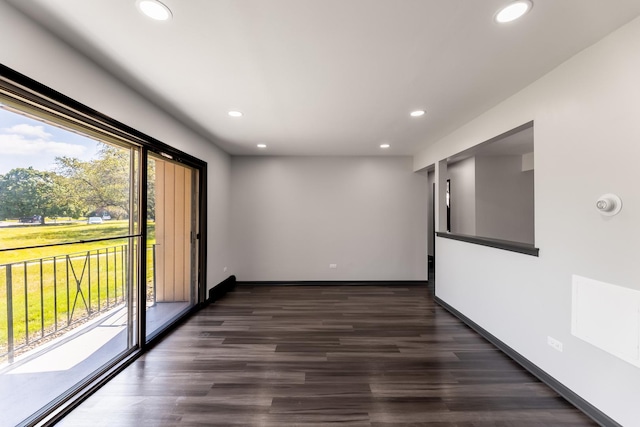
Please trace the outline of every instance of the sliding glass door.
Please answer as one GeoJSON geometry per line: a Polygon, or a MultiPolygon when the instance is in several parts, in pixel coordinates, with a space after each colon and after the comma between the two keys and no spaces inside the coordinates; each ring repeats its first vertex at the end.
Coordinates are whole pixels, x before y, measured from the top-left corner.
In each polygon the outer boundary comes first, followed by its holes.
{"type": "Polygon", "coordinates": [[[137,345],[136,329],[136,254],[140,245],[138,171],[140,147],[89,134],[36,116],[4,102],[0,107],[0,385],[2,423],[17,425],[62,400],[103,369],[137,345]]]}
{"type": "Polygon", "coordinates": [[[198,198],[197,183],[198,170],[165,158],[149,155],[148,166],[147,248],[148,254],[147,259],[148,267],[147,286],[146,335],[147,339],[152,338],[165,326],[186,311],[192,308],[196,302],[197,288],[196,284],[197,258],[196,232],[198,228],[197,219],[197,203],[198,198]]]}
{"type": "Polygon", "coordinates": [[[124,359],[139,355],[148,343],[204,299],[205,271],[200,259],[206,245],[199,237],[205,225],[202,213],[206,164],[64,97],[41,86],[27,78],[0,67],[0,425],[23,425],[54,417],[90,388],[122,369],[124,359]]]}

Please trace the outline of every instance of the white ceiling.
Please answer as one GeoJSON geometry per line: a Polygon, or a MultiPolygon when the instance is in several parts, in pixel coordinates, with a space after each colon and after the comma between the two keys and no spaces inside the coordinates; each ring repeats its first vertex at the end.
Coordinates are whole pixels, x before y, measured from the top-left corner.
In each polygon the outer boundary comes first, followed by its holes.
{"type": "Polygon", "coordinates": [[[412,155],[547,73],[557,65],[640,14],[640,0],[534,0],[533,10],[519,21],[505,25],[496,24],[492,17],[508,0],[163,0],[173,13],[173,20],[161,24],[140,15],[133,0],[9,0],[13,5],[100,64],[143,95],[232,154],[311,155],[412,155]],[[420,107],[428,112],[422,118],[410,118],[409,112],[420,107]],[[229,118],[228,110],[241,110],[243,118],[229,118]],[[392,148],[382,151],[378,146],[387,141],[392,148]],[[265,151],[256,148],[257,142],[269,145],[265,151]]]}

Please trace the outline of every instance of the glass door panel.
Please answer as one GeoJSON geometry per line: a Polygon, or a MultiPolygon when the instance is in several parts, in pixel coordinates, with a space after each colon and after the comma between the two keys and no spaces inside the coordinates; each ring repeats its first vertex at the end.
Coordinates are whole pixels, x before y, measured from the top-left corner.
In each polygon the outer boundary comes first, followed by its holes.
{"type": "Polygon", "coordinates": [[[136,230],[138,194],[139,155],[136,147],[87,134],[32,115],[0,103],[0,404],[1,424],[17,425],[50,408],[80,388],[84,383],[137,344],[133,326],[135,312],[136,255],[140,237],[136,230]]]}
{"type": "Polygon", "coordinates": [[[157,156],[148,156],[148,213],[147,231],[148,237],[147,254],[147,291],[146,334],[148,340],[186,311],[193,307],[196,301],[195,258],[196,205],[198,197],[196,182],[197,171],[181,164],[157,156]]]}

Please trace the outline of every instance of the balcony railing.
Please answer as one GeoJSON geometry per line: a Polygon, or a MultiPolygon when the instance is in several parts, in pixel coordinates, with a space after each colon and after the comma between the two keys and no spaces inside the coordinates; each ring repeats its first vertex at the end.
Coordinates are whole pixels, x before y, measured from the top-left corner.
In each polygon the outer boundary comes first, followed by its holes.
{"type": "MultiPolygon", "coordinates": [[[[28,350],[100,314],[126,304],[128,300],[129,278],[128,270],[129,266],[128,253],[132,248],[128,243],[109,247],[0,265],[0,359],[13,363],[15,355],[22,351],[28,350]]],[[[147,249],[148,281],[155,283],[155,245],[149,245],[147,249]]],[[[148,286],[147,302],[155,303],[155,286],[148,286]]]]}

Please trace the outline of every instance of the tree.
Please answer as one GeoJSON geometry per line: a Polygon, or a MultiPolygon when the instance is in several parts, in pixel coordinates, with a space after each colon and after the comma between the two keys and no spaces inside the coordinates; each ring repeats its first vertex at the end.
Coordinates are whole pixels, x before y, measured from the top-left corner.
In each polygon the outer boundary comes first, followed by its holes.
{"type": "Polygon", "coordinates": [[[40,215],[43,225],[47,216],[57,216],[63,214],[67,207],[64,200],[60,198],[62,179],[53,172],[39,171],[31,167],[13,169],[4,175],[0,175],[0,218],[17,218],[29,216],[40,215]]]}
{"type": "Polygon", "coordinates": [[[115,207],[117,211],[124,211],[125,215],[129,215],[130,157],[130,151],[102,143],[98,153],[98,158],[90,161],[82,161],[76,158],[64,157],[57,157],[56,161],[60,174],[67,178],[73,186],[76,193],[88,211],[94,210],[103,211],[115,207]]]}
{"type": "Polygon", "coordinates": [[[81,194],[76,190],[72,181],[66,177],[58,174],[53,174],[54,182],[55,184],[53,188],[55,201],[58,207],[58,216],[77,218],[84,215],[87,209],[87,205],[85,203],[81,194]]]}
{"type": "Polygon", "coordinates": [[[155,221],[155,203],[156,199],[155,184],[155,169],[156,163],[154,159],[149,157],[147,172],[147,219],[155,221]]]}

